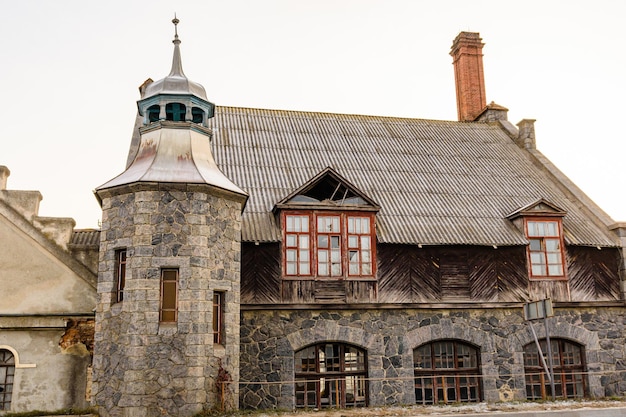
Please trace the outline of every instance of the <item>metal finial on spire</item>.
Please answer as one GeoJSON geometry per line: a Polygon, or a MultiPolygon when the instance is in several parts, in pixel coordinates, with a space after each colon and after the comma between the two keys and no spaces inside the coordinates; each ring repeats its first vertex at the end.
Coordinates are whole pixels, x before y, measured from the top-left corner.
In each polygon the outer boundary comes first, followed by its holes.
{"type": "Polygon", "coordinates": [[[176,44],[179,44],[180,42],[177,31],[177,26],[179,22],[179,18],[178,20],[175,13],[175,16],[172,22],[174,24],[175,28],[175,38],[172,42],[176,44]]]}

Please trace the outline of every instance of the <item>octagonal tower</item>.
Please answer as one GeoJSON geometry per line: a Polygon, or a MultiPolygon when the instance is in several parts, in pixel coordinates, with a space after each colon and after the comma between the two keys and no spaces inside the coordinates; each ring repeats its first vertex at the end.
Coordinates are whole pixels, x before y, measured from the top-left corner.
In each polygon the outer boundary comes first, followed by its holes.
{"type": "Polygon", "coordinates": [[[131,161],[124,172],[97,188],[95,192],[103,211],[100,249],[96,319],[96,342],[93,366],[93,399],[102,416],[190,416],[206,408],[219,407],[238,408],[240,268],[241,214],[248,195],[223,175],[215,163],[211,149],[211,134],[206,121],[213,116],[214,104],[208,101],[204,88],[183,74],[177,26],[179,22],[175,17],[174,53],[170,74],[161,80],[145,84],[138,105],[140,125],[137,143],[131,145],[131,161]]]}

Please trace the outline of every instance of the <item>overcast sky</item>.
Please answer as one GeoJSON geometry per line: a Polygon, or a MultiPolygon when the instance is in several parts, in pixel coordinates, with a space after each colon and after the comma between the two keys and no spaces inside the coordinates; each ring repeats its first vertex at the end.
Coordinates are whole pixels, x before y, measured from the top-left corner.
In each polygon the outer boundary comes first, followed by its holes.
{"type": "Polygon", "coordinates": [[[509,108],[509,120],[515,124],[524,118],[536,119],[537,148],[617,221],[626,221],[626,129],[622,126],[626,109],[626,2],[618,0],[428,1],[404,0],[272,0],[132,1],[0,0],[2,19],[0,26],[0,163],[11,170],[7,188],[42,191],[40,216],[73,217],[80,228],[97,227],[101,214],[92,190],[124,170],[136,111],[139,85],[147,78],[160,79],[167,75],[171,66],[174,12],[180,20],[179,31],[184,71],[189,78],[205,86],[209,100],[219,105],[450,120],[457,120],[452,60],[448,53],[453,40],[460,31],[479,31],[483,40],[487,99],[509,108]]]}

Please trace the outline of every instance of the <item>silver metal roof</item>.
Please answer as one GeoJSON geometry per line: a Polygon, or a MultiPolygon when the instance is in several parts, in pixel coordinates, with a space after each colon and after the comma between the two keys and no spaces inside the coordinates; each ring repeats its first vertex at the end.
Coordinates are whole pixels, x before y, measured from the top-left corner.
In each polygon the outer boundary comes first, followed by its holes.
{"type": "Polygon", "coordinates": [[[97,191],[123,185],[141,182],[158,182],[208,184],[241,195],[247,194],[243,191],[223,174],[217,166],[212,155],[210,140],[210,133],[205,128],[190,122],[158,121],[140,129],[141,133],[141,140],[136,157],[123,173],[95,189],[97,191]]]}
{"type": "MultiPolygon", "coordinates": [[[[182,68],[182,62],[180,48],[180,42],[176,28],[175,33],[175,38],[172,42],[174,43],[174,50],[171,70],[168,76],[160,80],[154,82],[147,86],[142,99],[146,99],[153,96],[163,94],[191,94],[208,101],[205,89],[202,85],[188,79],[185,75],[182,68]]],[[[173,22],[177,28],[178,19],[174,18],[173,22]]]]}
{"type": "Polygon", "coordinates": [[[523,234],[506,218],[510,213],[542,198],[566,210],[564,225],[566,242],[573,245],[617,246],[614,236],[597,221],[590,221],[589,211],[580,200],[574,198],[545,170],[537,167],[530,152],[518,147],[499,124],[476,123],[308,112],[222,107],[217,106],[215,117],[208,122],[213,129],[213,154],[220,171],[250,195],[243,217],[242,240],[264,242],[279,242],[281,234],[272,212],[273,206],[327,167],[331,167],[381,206],[377,219],[377,239],[385,243],[434,245],[443,244],[502,245],[522,245],[527,243],[523,234]]]}

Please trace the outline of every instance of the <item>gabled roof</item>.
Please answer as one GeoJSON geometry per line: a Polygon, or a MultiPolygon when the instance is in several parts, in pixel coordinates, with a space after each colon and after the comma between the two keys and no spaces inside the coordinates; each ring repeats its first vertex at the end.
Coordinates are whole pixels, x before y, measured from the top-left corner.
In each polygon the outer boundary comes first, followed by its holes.
{"type": "Polygon", "coordinates": [[[551,202],[566,211],[563,221],[569,245],[617,246],[616,238],[595,218],[590,220],[591,209],[566,191],[529,151],[519,148],[499,123],[470,123],[401,118],[227,107],[217,107],[215,117],[209,122],[214,131],[212,146],[216,163],[226,176],[250,195],[243,217],[242,240],[254,242],[279,241],[281,236],[272,208],[328,166],[381,206],[377,219],[377,239],[384,243],[435,245],[444,244],[501,245],[524,245],[528,241],[506,216],[540,198],[551,202]]]}
{"type": "Polygon", "coordinates": [[[286,208],[322,208],[326,209],[331,208],[348,210],[353,209],[372,211],[377,211],[380,209],[379,205],[344,178],[331,167],[328,167],[276,204],[275,209],[286,208]]]}
{"type": "Polygon", "coordinates": [[[562,209],[550,202],[542,198],[538,200],[516,210],[508,215],[507,218],[512,219],[516,218],[520,216],[529,215],[544,215],[557,216],[561,217],[567,215],[566,211],[562,209]]]}

